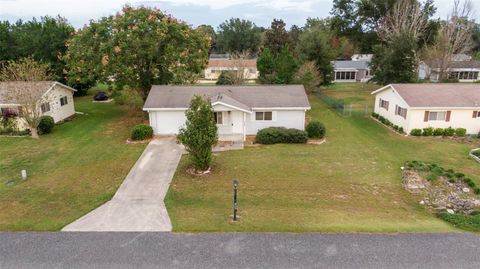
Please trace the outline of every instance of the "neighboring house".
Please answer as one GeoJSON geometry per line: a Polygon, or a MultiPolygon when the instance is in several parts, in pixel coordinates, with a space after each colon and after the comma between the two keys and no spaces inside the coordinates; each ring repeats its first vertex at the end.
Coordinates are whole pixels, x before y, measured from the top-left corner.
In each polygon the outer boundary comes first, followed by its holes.
{"type": "MultiPolygon", "coordinates": [[[[22,84],[27,89],[34,91],[34,96],[39,96],[43,101],[40,107],[42,111],[42,115],[47,115],[53,117],[55,123],[59,122],[68,118],[75,114],[73,94],[76,90],[61,83],[53,81],[42,81],[38,82],[0,82],[0,106],[1,116],[8,114],[18,114],[19,109],[21,109],[21,105],[20,105],[10,98],[7,98],[9,92],[15,83],[15,88],[22,84]]],[[[17,126],[21,130],[27,128],[26,124],[19,119],[17,126]]]]}
{"type": "Polygon", "coordinates": [[[334,67],[334,78],[333,82],[366,82],[371,79],[372,75],[369,66],[370,61],[360,60],[354,60],[350,61],[333,61],[334,67]]]}
{"type": "Polygon", "coordinates": [[[222,71],[231,71],[236,72],[243,69],[245,79],[257,79],[259,75],[256,64],[256,59],[238,59],[226,58],[216,55],[214,57],[210,56],[208,64],[204,71],[204,77],[207,79],[211,79],[213,80],[218,79],[222,71]]]}
{"type": "Polygon", "coordinates": [[[186,121],[185,112],[188,108],[191,98],[195,95],[202,95],[210,98],[215,112],[215,119],[217,123],[220,141],[233,141],[244,140],[247,135],[255,135],[261,129],[274,126],[300,129],[304,131],[305,119],[305,112],[311,108],[303,85],[263,85],[261,86],[153,86],[146,100],[143,110],[148,112],[150,124],[153,128],[155,134],[176,134],[186,121]]]}
{"type": "Polygon", "coordinates": [[[394,124],[403,128],[406,133],[410,133],[411,129],[421,129],[430,127],[435,128],[465,128],[468,134],[478,134],[480,131],[480,84],[442,83],[425,83],[423,84],[390,84],[371,93],[375,96],[375,105],[374,112],[384,117],[394,124]]]}
{"type": "MultiPolygon", "coordinates": [[[[479,75],[480,71],[480,61],[472,60],[468,60],[466,61],[451,61],[448,68],[446,70],[449,79],[454,79],[460,82],[473,82],[480,81],[479,75]]],[[[440,81],[440,62],[435,60],[433,61],[424,61],[420,62],[418,74],[420,79],[424,79],[436,82],[440,81]]]]}

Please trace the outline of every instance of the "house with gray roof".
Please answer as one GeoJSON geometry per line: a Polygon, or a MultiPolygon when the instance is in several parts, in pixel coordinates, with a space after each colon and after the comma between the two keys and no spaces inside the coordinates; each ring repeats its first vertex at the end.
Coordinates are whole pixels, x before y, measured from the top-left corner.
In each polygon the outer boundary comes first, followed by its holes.
{"type": "Polygon", "coordinates": [[[42,116],[51,116],[56,124],[74,115],[75,111],[73,94],[76,90],[68,86],[56,81],[9,81],[5,82],[0,82],[0,118],[13,115],[16,119],[16,129],[23,130],[28,128],[25,121],[18,116],[23,104],[34,104],[42,116]]]}
{"type": "Polygon", "coordinates": [[[421,84],[390,84],[371,93],[375,96],[375,105],[374,112],[387,119],[395,125],[402,127],[405,132],[409,134],[412,129],[435,128],[465,128],[468,134],[479,134],[480,130],[480,84],[466,83],[423,83],[421,84]]]}
{"type": "MultiPolygon", "coordinates": [[[[458,58],[461,56],[456,56],[453,61],[450,62],[447,69],[444,71],[448,73],[448,78],[453,80],[457,80],[460,82],[475,82],[480,81],[479,75],[480,71],[480,61],[472,60],[454,60],[457,59],[465,59],[463,58],[458,58]]],[[[429,61],[424,61],[420,62],[418,71],[419,79],[428,80],[435,82],[438,82],[440,79],[440,69],[441,63],[437,60],[433,60],[429,61]]]]}
{"type": "Polygon", "coordinates": [[[333,61],[334,69],[334,78],[333,82],[366,82],[371,79],[371,72],[369,66],[370,60],[344,60],[340,61],[333,61]]]}
{"type": "Polygon", "coordinates": [[[149,115],[149,122],[156,135],[175,135],[184,124],[186,120],[185,113],[193,96],[198,95],[209,98],[213,106],[215,120],[217,124],[219,133],[219,139],[223,141],[232,141],[245,140],[247,135],[255,135],[258,130],[269,127],[283,127],[304,130],[305,122],[305,112],[311,108],[303,85],[274,85],[240,86],[225,85],[219,86],[162,86],[158,85],[152,87],[143,108],[149,115]]]}

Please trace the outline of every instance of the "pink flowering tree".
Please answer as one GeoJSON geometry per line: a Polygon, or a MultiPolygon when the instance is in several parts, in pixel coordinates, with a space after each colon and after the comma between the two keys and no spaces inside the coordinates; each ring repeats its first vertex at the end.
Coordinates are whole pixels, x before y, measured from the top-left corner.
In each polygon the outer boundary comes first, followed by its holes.
{"type": "Polygon", "coordinates": [[[67,64],[68,79],[70,84],[87,84],[92,81],[97,81],[114,84],[117,89],[121,89],[125,86],[141,90],[146,95],[153,84],[162,84],[173,83],[180,84],[193,82],[208,62],[208,52],[210,45],[210,40],[205,33],[191,28],[189,25],[161,12],[160,10],[146,7],[133,7],[126,5],[121,12],[92,22],[73,34],[67,44],[68,50],[64,57],[67,64]]]}

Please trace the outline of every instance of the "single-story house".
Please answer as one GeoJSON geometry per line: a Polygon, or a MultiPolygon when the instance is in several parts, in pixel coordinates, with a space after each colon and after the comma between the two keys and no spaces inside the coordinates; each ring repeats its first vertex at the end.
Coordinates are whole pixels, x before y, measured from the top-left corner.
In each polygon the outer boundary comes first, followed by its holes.
{"type": "MultiPolygon", "coordinates": [[[[22,98],[27,98],[31,100],[40,100],[39,108],[41,111],[42,115],[47,115],[53,117],[55,123],[65,120],[75,114],[74,100],[73,95],[76,90],[59,82],[53,81],[38,81],[34,82],[13,81],[9,82],[0,82],[0,106],[1,116],[8,114],[17,114],[21,108],[21,101],[15,101],[15,94],[11,94],[13,88],[20,89],[24,89],[29,92],[22,98]]],[[[21,119],[18,119],[17,126],[20,130],[26,129],[27,128],[25,124],[21,119]]]]}
{"type": "Polygon", "coordinates": [[[220,75],[222,71],[230,71],[237,72],[243,69],[243,74],[245,79],[257,79],[259,75],[256,64],[257,60],[255,58],[251,59],[234,59],[230,57],[227,58],[211,57],[210,56],[208,64],[204,71],[204,77],[207,79],[217,80],[220,75]]]}
{"type": "Polygon", "coordinates": [[[234,141],[245,140],[247,135],[255,135],[258,130],[269,127],[284,127],[304,130],[305,122],[305,112],[311,108],[303,85],[272,85],[250,86],[153,86],[142,109],[149,113],[149,123],[153,128],[155,134],[167,135],[176,134],[186,121],[185,112],[188,108],[191,99],[195,94],[210,98],[214,111],[214,116],[218,127],[219,139],[225,141],[234,141]]]}
{"type": "Polygon", "coordinates": [[[335,74],[333,82],[366,82],[371,79],[372,75],[369,66],[370,61],[364,60],[350,60],[352,61],[345,60],[340,61],[333,61],[334,69],[335,74]]]}
{"type": "Polygon", "coordinates": [[[384,117],[394,124],[403,128],[406,133],[410,133],[411,129],[421,129],[430,127],[435,128],[465,128],[468,134],[478,134],[480,131],[480,84],[448,83],[425,83],[423,84],[391,84],[372,92],[375,97],[375,105],[374,112],[384,117]]]}
{"type": "MultiPolygon", "coordinates": [[[[449,79],[454,79],[460,82],[473,82],[480,81],[479,75],[480,71],[480,61],[472,60],[463,60],[457,61],[455,60],[450,62],[449,66],[446,70],[449,79]]],[[[440,62],[436,60],[431,61],[424,61],[420,62],[418,72],[419,79],[424,79],[436,82],[440,81],[440,62]]]]}

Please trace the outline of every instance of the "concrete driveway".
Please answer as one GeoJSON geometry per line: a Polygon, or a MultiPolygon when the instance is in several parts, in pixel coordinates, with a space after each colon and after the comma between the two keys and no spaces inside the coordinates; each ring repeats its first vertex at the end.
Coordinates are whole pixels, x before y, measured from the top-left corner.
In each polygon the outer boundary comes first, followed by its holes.
{"type": "Polygon", "coordinates": [[[151,141],[141,156],[133,167],[120,187],[112,199],[108,202],[72,223],[63,228],[62,231],[171,231],[172,227],[171,222],[164,204],[164,199],[184,149],[181,145],[176,144],[174,137],[151,141]]]}

